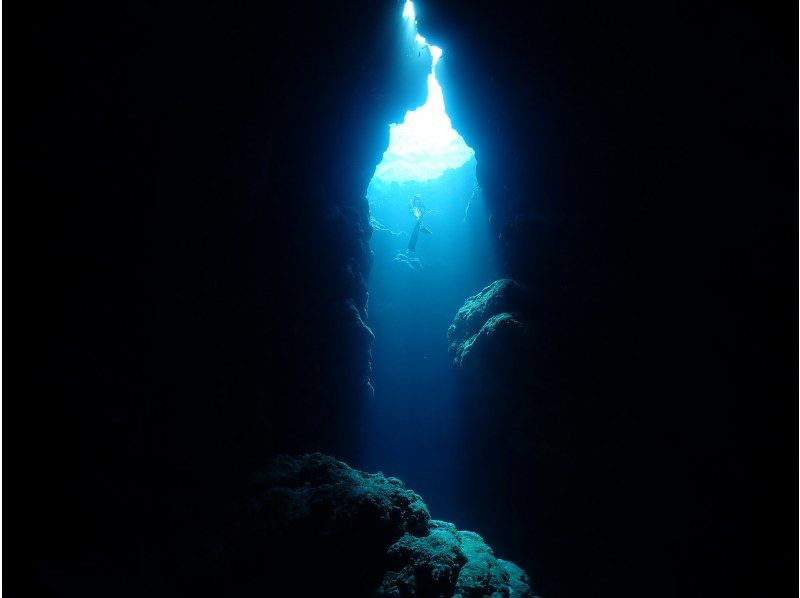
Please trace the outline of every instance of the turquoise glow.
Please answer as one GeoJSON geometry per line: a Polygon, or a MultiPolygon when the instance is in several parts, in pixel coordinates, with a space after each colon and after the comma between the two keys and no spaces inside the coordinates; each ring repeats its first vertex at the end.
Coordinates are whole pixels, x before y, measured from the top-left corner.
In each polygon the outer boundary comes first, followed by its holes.
{"type": "MultiPolygon", "coordinates": [[[[402,123],[390,125],[390,139],[389,146],[375,172],[375,177],[384,183],[429,180],[439,178],[446,170],[460,167],[474,156],[474,152],[454,129],[446,113],[442,89],[436,78],[436,66],[443,54],[442,48],[427,43],[423,36],[416,34],[417,51],[429,50],[432,60],[432,68],[427,80],[428,94],[425,104],[416,110],[407,112],[402,123]]],[[[405,4],[404,17],[414,19],[414,5],[409,1],[405,4]]]]}

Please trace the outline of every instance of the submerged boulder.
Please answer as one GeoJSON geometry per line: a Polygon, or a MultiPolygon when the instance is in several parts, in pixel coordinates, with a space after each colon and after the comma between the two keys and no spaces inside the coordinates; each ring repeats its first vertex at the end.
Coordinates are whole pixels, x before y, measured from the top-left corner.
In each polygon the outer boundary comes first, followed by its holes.
{"type": "Polygon", "coordinates": [[[453,524],[432,519],[429,524],[430,531],[428,535],[421,537],[406,535],[390,547],[391,569],[387,573],[378,591],[378,596],[428,596],[464,598],[475,597],[533,597],[527,575],[514,564],[495,558],[491,549],[478,534],[468,531],[459,531],[453,524]]]}
{"type": "Polygon", "coordinates": [[[458,311],[448,331],[449,351],[456,365],[466,368],[479,354],[483,359],[504,356],[516,348],[528,337],[529,329],[526,314],[531,295],[529,290],[512,279],[501,279],[492,283],[473,296],[469,297],[458,311]]]}
{"type": "Polygon", "coordinates": [[[251,494],[234,504],[226,517],[223,535],[212,548],[214,566],[204,590],[223,591],[235,595],[291,591],[291,595],[434,597],[447,598],[533,596],[526,574],[515,565],[494,557],[492,551],[476,533],[457,530],[454,524],[432,520],[421,497],[406,487],[400,479],[358,471],[326,455],[316,453],[295,457],[283,456],[274,460],[267,469],[254,476],[251,494]]]}

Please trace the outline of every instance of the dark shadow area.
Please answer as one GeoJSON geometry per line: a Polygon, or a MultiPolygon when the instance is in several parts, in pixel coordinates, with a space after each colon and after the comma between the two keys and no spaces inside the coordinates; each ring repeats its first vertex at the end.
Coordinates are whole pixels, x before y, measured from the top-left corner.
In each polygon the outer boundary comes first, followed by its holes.
{"type": "Polygon", "coordinates": [[[146,3],[64,5],[21,20],[14,114],[7,168],[23,189],[14,203],[24,262],[7,279],[16,290],[5,306],[21,326],[8,337],[16,348],[6,367],[23,389],[7,402],[20,435],[6,508],[28,523],[14,540],[21,563],[7,579],[11,589],[108,595],[141,594],[162,583],[208,536],[211,520],[269,454],[320,449],[347,459],[356,445],[358,417],[367,391],[370,334],[363,323],[370,256],[366,186],[388,140],[388,124],[424,101],[430,60],[410,51],[412,39],[393,4],[300,3],[277,10],[268,3],[202,3],[183,6],[146,3]]]}
{"type": "Polygon", "coordinates": [[[797,474],[796,443],[797,51],[793,10],[715,3],[625,7],[579,2],[535,2],[518,11],[487,4],[470,12],[461,2],[432,2],[419,11],[420,28],[449,49],[438,71],[453,124],[476,151],[479,182],[484,190],[507,275],[529,285],[535,292],[527,307],[538,338],[518,369],[469,379],[468,418],[474,431],[464,460],[477,477],[463,493],[490,544],[525,567],[543,596],[636,594],[636,587],[654,595],[727,596],[795,590],[797,474]]]}

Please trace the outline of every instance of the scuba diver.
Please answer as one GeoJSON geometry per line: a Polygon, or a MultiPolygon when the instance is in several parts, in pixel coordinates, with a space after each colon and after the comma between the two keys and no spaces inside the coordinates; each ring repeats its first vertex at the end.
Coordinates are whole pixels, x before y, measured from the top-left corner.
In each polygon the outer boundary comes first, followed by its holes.
{"type": "Polygon", "coordinates": [[[427,211],[424,205],[421,201],[421,197],[418,193],[410,201],[410,210],[417,220],[409,241],[408,247],[408,251],[415,252],[416,245],[419,237],[420,232],[427,234],[431,234],[431,231],[426,227],[422,225],[422,220],[424,215],[427,211]]]}

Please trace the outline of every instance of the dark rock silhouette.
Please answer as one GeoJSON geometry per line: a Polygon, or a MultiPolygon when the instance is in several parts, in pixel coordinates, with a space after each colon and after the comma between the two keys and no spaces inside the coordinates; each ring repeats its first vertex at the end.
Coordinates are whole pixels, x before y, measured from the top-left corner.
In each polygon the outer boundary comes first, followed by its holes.
{"type": "Polygon", "coordinates": [[[495,557],[491,549],[477,533],[459,530],[452,524],[431,519],[424,501],[399,479],[357,471],[327,455],[316,453],[296,457],[280,456],[255,477],[248,496],[235,503],[226,516],[225,530],[212,548],[211,582],[205,581],[202,588],[230,592],[275,590],[276,580],[290,580],[292,595],[381,596],[404,597],[533,597],[526,574],[514,564],[495,557]]]}
{"type": "Polygon", "coordinates": [[[508,357],[508,353],[519,350],[529,334],[529,327],[525,320],[531,295],[530,291],[512,279],[500,279],[487,286],[478,293],[468,298],[455,315],[453,323],[448,330],[449,350],[457,366],[466,367],[478,360],[493,360],[499,357],[508,357]]]}

